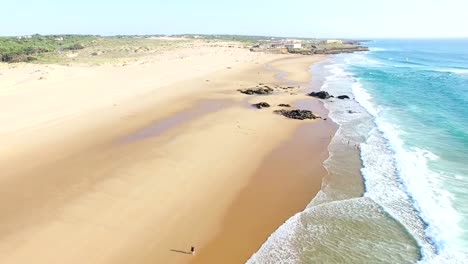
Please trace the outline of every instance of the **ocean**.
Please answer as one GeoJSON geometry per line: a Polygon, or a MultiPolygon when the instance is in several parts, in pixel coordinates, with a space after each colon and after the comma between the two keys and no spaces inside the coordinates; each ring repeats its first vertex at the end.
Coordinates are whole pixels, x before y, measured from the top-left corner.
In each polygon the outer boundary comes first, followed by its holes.
{"type": "Polygon", "coordinates": [[[364,43],[371,48],[369,52],[334,55],[328,60],[314,65],[312,70],[321,89],[335,95],[347,94],[351,100],[328,99],[322,101],[339,128],[329,147],[330,156],[324,164],[330,174],[323,180],[322,189],[304,211],[295,215],[275,231],[255,254],[249,259],[247,263],[468,263],[468,39],[457,39],[425,40],[376,40],[364,43]]]}

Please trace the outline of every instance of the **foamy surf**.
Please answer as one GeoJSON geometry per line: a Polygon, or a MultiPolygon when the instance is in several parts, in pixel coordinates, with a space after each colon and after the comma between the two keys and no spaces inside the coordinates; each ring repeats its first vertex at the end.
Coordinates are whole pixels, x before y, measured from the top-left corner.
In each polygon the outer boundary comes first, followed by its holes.
{"type": "MultiPolygon", "coordinates": [[[[290,219],[273,234],[253,257],[247,263],[362,263],[362,261],[380,263],[411,263],[420,259],[420,250],[417,242],[407,229],[392,217],[377,203],[368,197],[361,197],[364,192],[360,172],[361,165],[355,145],[364,141],[373,126],[373,118],[355,100],[348,100],[337,102],[332,101],[325,101],[326,106],[330,111],[330,117],[340,126],[329,147],[330,156],[325,163],[329,176],[324,179],[322,189],[304,211],[297,214],[290,219]]],[[[352,88],[356,80],[350,73],[345,70],[346,64],[340,60],[324,66],[322,74],[326,74],[325,81],[321,88],[335,94],[346,94],[353,97],[352,88]]]]}
{"type": "Polygon", "coordinates": [[[366,195],[373,198],[384,206],[388,212],[411,230],[420,242],[424,258],[420,261],[429,263],[442,261],[452,263],[463,262],[463,255],[453,253],[457,247],[457,237],[460,232],[459,223],[459,216],[452,206],[451,194],[443,190],[440,174],[429,169],[428,162],[438,160],[438,156],[427,150],[415,147],[406,147],[404,142],[399,135],[404,132],[401,127],[386,121],[379,113],[372,99],[359,82],[353,85],[353,91],[357,100],[368,112],[374,116],[377,131],[373,131],[366,143],[362,145],[362,158],[364,165],[363,172],[368,188],[366,195]],[[379,178],[391,171],[397,171],[402,186],[393,189],[392,194],[395,195],[399,188],[408,194],[412,203],[425,223],[425,235],[430,239],[425,239],[419,230],[422,226],[411,213],[403,213],[405,209],[392,203],[400,204],[407,199],[403,194],[393,203],[388,196],[383,198],[382,194],[389,189],[389,185],[377,187],[379,178]],[[383,137],[377,145],[378,137],[383,137]],[[431,249],[431,244],[435,244],[435,249],[431,249]],[[373,172],[376,167],[380,170],[373,172]]]}
{"type": "Polygon", "coordinates": [[[369,198],[365,197],[327,203],[308,208],[292,217],[273,234],[269,237],[268,241],[246,262],[251,264],[282,263],[361,263],[365,260],[370,260],[374,263],[411,263],[419,259],[419,251],[412,241],[412,237],[402,229],[399,223],[388,217],[381,207],[369,198]],[[385,229],[380,228],[385,225],[385,229]]]}
{"type": "Polygon", "coordinates": [[[369,52],[333,56],[329,62],[316,65],[314,70],[323,75],[324,82],[321,88],[333,94],[345,94],[356,100],[323,100],[330,112],[329,116],[340,126],[329,147],[330,157],[323,163],[330,174],[323,180],[322,189],[305,210],[292,217],[271,236],[257,253],[250,258],[249,263],[428,263],[468,263],[468,212],[466,208],[468,180],[468,168],[465,163],[468,143],[467,124],[468,85],[465,73],[467,53],[460,54],[468,43],[461,41],[446,44],[446,48],[452,46],[455,55],[437,53],[441,45],[416,40],[412,49],[406,50],[406,45],[398,46],[399,41],[389,41],[388,46],[371,48],[369,52]],[[359,238],[367,229],[372,230],[374,221],[379,222],[379,230],[373,230],[369,237],[375,236],[379,243],[391,238],[392,242],[379,249],[383,255],[374,254],[373,248],[359,238]],[[345,219],[361,219],[360,225],[366,226],[366,230],[360,230],[354,221],[334,221],[341,217],[345,219]],[[360,153],[352,148],[356,143],[360,145],[360,153]],[[426,51],[418,53],[418,45],[422,45],[426,51]],[[391,232],[397,232],[397,236],[393,237],[391,232]],[[401,259],[392,257],[402,255],[401,259]]]}
{"type": "Polygon", "coordinates": [[[441,68],[437,69],[434,69],[435,71],[444,72],[452,73],[457,74],[467,74],[468,76],[468,69],[451,68],[441,68]]]}

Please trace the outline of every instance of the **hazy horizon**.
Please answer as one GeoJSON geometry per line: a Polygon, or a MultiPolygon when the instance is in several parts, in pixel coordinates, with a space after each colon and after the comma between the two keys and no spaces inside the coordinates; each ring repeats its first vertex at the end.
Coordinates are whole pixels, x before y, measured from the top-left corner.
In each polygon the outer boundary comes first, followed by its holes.
{"type": "Polygon", "coordinates": [[[383,1],[357,0],[352,2],[340,0],[320,1],[292,0],[286,4],[269,1],[251,1],[241,0],[234,2],[225,2],[211,0],[195,2],[184,0],[169,2],[143,0],[125,1],[108,1],[94,2],[90,0],[84,0],[74,3],[64,3],[58,0],[45,0],[38,3],[30,0],[4,3],[2,7],[5,11],[0,18],[0,23],[7,26],[0,28],[0,36],[13,36],[39,34],[43,35],[66,34],[84,34],[110,36],[115,35],[172,35],[189,34],[265,36],[319,38],[379,39],[386,38],[468,38],[468,19],[464,13],[468,8],[468,2],[461,0],[415,0],[410,2],[405,0],[383,1]]]}
{"type": "Polygon", "coordinates": [[[46,33],[42,34],[38,33],[34,33],[30,34],[8,35],[0,35],[0,37],[10,37],[31,36],[35,35],[48,36],[74,35],[107,37],[126,36],[173,36],[193,35],[208,36],[239,36],[254,37],[277,38],[288,38],[311,39],[332,39],[355,40],[365,41],[384,40],[428,40],[435,39],[433,40],[454,39],[468,39],[468,36],[464,37],[399,37],[387,37],[365,38],[336,37],[309,37],[287,36],[258,35],[240,34],[216,33],[207,34],[201,33],[188,33],[166,34],[157,33],[137,34],[122,34],[110,35],[102,34],[80,33],[46,33]]]}

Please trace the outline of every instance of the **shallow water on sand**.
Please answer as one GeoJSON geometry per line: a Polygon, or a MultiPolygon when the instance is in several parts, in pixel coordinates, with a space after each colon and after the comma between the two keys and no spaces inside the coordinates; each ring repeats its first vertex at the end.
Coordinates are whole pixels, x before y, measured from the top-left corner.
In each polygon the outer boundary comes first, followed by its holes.
{"type": "Polygon", "coordinates": [[[140,140],[148,138],[157,136],[188,121],[202,116],[209,113],[215,112],[227,107],[231,103],[233,103],[228,100],[218,99],[205,99],[196,102],[194,106],[189,109],[179,112],[157,121],[141,129],[118,140],[119,143],[129,143],[140,140]]]}

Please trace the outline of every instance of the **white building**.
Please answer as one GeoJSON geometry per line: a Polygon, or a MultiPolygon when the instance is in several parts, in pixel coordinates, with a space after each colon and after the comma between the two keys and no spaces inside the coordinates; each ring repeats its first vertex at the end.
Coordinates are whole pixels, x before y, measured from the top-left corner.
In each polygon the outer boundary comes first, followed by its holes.
{"type": "Polygon", "coordinates": [[[286,48],[291,49],[300,49],[302,46],[303,45],[299,42],[294,42],[292,43],[286,43],[285,46],[286,48]]]}

